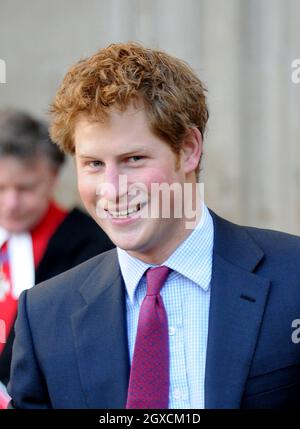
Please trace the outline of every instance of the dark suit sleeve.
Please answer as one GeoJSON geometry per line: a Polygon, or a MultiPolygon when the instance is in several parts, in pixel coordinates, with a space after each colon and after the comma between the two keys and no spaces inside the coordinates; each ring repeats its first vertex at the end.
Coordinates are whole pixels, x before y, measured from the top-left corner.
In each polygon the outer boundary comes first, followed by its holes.
{"type": "Polygon", "coordinates": [[[11,368],[11,375],[10,382],[8,386],[8,393],[12,398],[11,407],[22,409],[38,408],[43,409],[51,408],[51,404],[49,398],[45,382],[41,373],[35,353],[34,346],[29,323],[27,309],[27,297],[28,291],[24,291],[20,296],[19,300],[18,315],[15,327],[15,339],[13,347],[13,358],[11,368]]]}

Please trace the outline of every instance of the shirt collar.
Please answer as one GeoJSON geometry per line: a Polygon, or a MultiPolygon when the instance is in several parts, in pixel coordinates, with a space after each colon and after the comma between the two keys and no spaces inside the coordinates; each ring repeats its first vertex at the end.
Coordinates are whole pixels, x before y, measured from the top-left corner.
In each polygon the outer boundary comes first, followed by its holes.
{"type": "Polygon", "coordinates": [[[119,263],[122,275],[124,280],[125,286],[131,302],[133,303],[135,291],[140,281],[147,269],[153,265],[148,264],[130,255],[124,250],[118,247],[117,246],[117,251],[119,263]]]}
{"type": "Polygon", "coordinates": [[[7,230],[0,226],[0,249],[6,241],[7,241],[10,236],[9,232],[7,230]]]}
{"type": "Polygon", "coordinates": [[[8,246],[7,248],[9,257],[10,273],[12,288],[12,294],[15,299],[17,299],[22,291],[30,288],[34,285],[35,277],[34,262],[33,258],[32,241],[30,233],[25,232],[14,234],[9,233],[6,229],[0,226],[0,249],[7,240],[8,242],[8,246]]]}
{"type": "MultiPolygon", "coordinates": [[[[201,208],[203,208],[201,218],[195,229],[191,233],[175,250],[170,256],[162,265],[166,265],[171,269],[186,277],[201,287],[204,291],[208,290],[210,282],[210,277],[212,262],[213,236],[213,220],[205,204],[201,208]]],[[[154,266],[146,263],[130,255],[123,249],[117,247],[118,258],[121,271],[127,292],[133,304],[135,291],[141,279],[148,268],[154,266]]]]}
{"type": "Polygon", "coordinates": [[[166,261],[165,265],[184,276],[198,285],[205,291],[209,288],[212,263],[213,242],[214,232],[212,218],[207,207],[203,204],[202,216],[200,221],[196,227],[192,232],[175,250],[166,261]]]}

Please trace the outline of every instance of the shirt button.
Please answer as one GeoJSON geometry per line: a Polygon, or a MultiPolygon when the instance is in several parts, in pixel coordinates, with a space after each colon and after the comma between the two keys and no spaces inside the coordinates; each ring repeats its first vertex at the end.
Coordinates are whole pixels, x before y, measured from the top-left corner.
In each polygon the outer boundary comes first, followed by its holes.
{"type": "Polygon", "coordinates": [[[176,334],[176,328],[174,327],[169,327],[169,335],[172,336],[176,334]]]}
{"type": "Polygon", "coordinates": [[[182,391],[179,389],[178,388],[174,389],[174,391],[173,396],[175,400],[180,400],[182,397],[182,391]]]}

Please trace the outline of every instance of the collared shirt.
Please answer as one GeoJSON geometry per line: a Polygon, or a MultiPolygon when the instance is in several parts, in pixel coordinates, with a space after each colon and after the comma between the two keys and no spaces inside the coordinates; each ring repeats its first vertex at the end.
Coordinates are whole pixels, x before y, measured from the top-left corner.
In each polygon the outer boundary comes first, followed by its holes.
{"type": "Polygon", "coordinates": [[[11,289],[7,292],[12,295],[14,299],[17,299],[23,290],[31,288],[34,284],[34,263],[32,245],[32,241],[30,233],[26,232],[15,234],[10,234],[7,230],[0,226],[0,249],[7,241],[8,255],[10,270],[11,289]]]}
{"type": "MultiPolygon", "coordinates": [[[[213,246],[214,234],[212,218],[206,206],[203,205],[202,216],[199,223],[189,236],[184,240],[163,264],[172,269],[161,291],[162,296],[168,317],[170,357],[170,385],[169,408],[174,409],[204,408],[204,386],[208,328],[213,246]]],[[[144,273],[151,265],[131,256],[124,250],[117,248],[119,262],[127,293],[126,297],[127,319],[130,361],[132,360],[137,329],[140,306],[146,294],[146,281],[144,273]]]]}

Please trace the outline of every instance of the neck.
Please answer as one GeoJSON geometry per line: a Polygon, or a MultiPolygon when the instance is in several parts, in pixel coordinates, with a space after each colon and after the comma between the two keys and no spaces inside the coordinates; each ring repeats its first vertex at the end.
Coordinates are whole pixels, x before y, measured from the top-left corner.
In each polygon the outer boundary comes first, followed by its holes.
{"type": "MultiPolygon", "coordinates": [[[[174,252],[181,244],[193,231],[197,226],[201,220],[203,209],[202,203],[197,205],[197,209],[195,211],[195,215],[193,218],[189,218],[185,217],[181,219],[178,219],[178,223],[175,228],[168,233],[170,234],[166,237],[161,236],[161,242],[158,250],[156,246],[153,249],[150,244],[148,248],[143,249],[139,249],[139,251],[127,251],[130,255],[148,264],[155,265],[160,265],[164,263],[174,252]]],[[[159,235],[159,231],[157,231],[157,235],[159,235]]],[[[165,221],[169,221],[166,218],[165,221]]]]}

